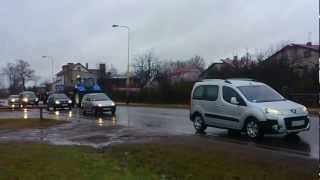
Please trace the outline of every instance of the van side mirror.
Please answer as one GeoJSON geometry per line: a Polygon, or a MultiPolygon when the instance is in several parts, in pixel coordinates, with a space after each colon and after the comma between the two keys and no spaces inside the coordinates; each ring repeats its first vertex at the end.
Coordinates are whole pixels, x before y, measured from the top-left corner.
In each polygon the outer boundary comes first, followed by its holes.
{"type": "Polygon", "coordinates": [[[232,105],[233,104],[238,105],[240,104],[237,99],[236,97],[231,97],[230,101],[232,105]]]}

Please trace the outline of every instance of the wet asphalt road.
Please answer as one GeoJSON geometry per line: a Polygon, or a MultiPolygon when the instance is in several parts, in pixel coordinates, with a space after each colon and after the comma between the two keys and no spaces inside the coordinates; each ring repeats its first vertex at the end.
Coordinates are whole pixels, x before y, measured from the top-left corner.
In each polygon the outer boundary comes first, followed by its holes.
{"type": "MultiPolygon", "coordinates": [[[[92,115],[83,116],[79,109],[74,109],[71,111],[66,110],[62,111],[50,112],[44,110],[44,116],[50,118],[60,120],[64,120],[81,123],[85,125],[89,124],[97,126],[111,127],[115,127],[119,126],[124,127],[134,128],[140,131],[151,132],[149,133],[156,132],[160,135],[186,135],[190,136],[195,135],[195,131],[191,122],[189,119],[189,111],[185,109],[163,108],[145,107],[118,106],[116,116],[104,115],[101,117],[96,117],[92,115]]],[[[319,117],[314,115],[310,115],[311,129],[306,132],[302,132],[297,136],[291,137],[287,137],[279,135],[268,135],[260,142],[253,142],[247,139],[244,135],[240,137],[232,137],[228,136],[227,131],[222,129],[210,128],[206,130],[207,134],[203,136],[208,139],[225,141],[242,145],[266,148],[281,152],[286,152],[309,156],[313,158],[319,158],[319,117]]],[[[35,117],[39,117],[39,109],[28,109],[23,111],[10,111],[0,112],[0,118],[16,118],[20,117],[26,119],[35,117]]]]}

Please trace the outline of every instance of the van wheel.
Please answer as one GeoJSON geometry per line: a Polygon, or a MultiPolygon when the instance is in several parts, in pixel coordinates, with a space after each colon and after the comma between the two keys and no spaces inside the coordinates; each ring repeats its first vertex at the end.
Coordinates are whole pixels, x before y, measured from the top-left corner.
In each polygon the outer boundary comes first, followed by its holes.
{"type": "Polygon", "coordinates": [[[245,127],[245,131],[248,137],[252,139],[259,140],[257,139],[262,139],[264,135],[263,130],[262,130],[258,120],[254,119],[249,119],[246,123],[245,127]]]}
{"type": "Polygon", "coordinates": [[[207,127],[201,115],[195,115],[193,122],[194,126],[194,127],[198,133],[203,133],[207,127]]]}

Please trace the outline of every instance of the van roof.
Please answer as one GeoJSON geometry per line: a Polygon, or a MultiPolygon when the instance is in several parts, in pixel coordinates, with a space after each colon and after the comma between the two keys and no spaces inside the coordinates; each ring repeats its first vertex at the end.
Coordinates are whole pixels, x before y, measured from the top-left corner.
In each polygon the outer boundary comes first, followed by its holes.
{"type": "Polygon", "coordinates": [[[208,85],[225,84],[229,84],[235,86],[246,86],[259,85],[263,85],[265,84],[252,79],[236,78],[231,78],[229,79],[205,79],[199,82],[196,83],[199,85],[205,85],[210,84],[208,85]]]}

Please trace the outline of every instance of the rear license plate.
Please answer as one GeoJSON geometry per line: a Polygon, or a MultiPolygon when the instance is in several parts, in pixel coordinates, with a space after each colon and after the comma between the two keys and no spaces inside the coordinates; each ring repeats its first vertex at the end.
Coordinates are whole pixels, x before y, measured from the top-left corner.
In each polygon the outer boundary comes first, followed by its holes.
{"type": "Polygon", "coordinates": [[[305,122],[303,121],[305,120],[302,120],[298,121],[292,121],[291,124],[293,126],[303,126],[305,122]]]}

